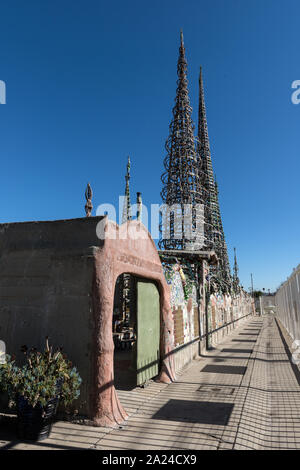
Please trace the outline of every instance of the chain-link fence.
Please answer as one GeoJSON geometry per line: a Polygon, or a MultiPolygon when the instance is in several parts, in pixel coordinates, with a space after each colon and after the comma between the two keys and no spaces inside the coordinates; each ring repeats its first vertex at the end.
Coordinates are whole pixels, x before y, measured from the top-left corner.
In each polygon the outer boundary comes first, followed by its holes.
{"type": "Polygon", "coordinates": [[[300,264],[294,270],[290,277],[281,285],[276,293],[275,297],[276,311],[278,317],[289,333],[293,339],[300,339],[300,264]]]}

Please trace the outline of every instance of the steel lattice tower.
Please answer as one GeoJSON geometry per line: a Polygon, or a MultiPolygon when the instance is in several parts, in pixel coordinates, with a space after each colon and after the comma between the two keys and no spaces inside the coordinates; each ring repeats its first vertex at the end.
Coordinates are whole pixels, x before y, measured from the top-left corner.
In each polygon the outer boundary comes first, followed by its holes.
{"type": "Polygon", "coordinates": [[[231,276],[227,248],[225,240],[219,202],[218,191],[218,187],[214,177],[208,132],[204,91],[202,72],[202,68],[200,66],[199,85],[199,100],[198,123],[198,147],[199,167],[201,167],[201,182],[206,191],[205,210],[205,236],[207,248],[215,250],[219,260],[219,266],[213,270],[213,273],[219,281],[223,290],[230,290],[231,284],[231,276]]]}
{"type": "Polygon", "coordinates": [[[175,105],[172,111],[173,118],[169,127],[169,136],[165,146],[167,154],[164,160],[165,171],[162,176],[163,188],[161,194],[163,202],[170,209],[163,216],[163,220],[160,227],[161,231],[160,248],[167,249],[186,249],[190,250],[201,249],[203,244],[203,237],[194,238],[185,224],[184,217],[185,205],[189,204],[191,208],[192,228],[199,227],[201,217],[195,208],[199,204],[203,204],[205,198],[201,182],[194,131],[195,127],[191,117],[192,109],[190,105],[187,76],[187,65],[182,30],[180,36],[180,44],[177,71],[178,78],[175,105]]]}

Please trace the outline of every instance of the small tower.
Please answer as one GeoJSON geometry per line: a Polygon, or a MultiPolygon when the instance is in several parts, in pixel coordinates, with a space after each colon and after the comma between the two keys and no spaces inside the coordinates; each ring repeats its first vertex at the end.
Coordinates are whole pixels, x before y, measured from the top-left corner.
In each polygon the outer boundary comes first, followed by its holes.
{"type": "Polygon", "coordinates": [[[130,190],[129,184],[130,180],[130,158],[128,155],[127,170],[125,177],[126,184],[125,186],[125,190],[124,201],[122,219],[122,223],[126,223],[128,221],[132,219],[131,211],[130,190]]]}
{"type": "Polygon", "coordinates": [[[166,207],[174,209],[169,210],[162,214],[163,218],[161,229],[161,236],[159,244],[160,248],[165,249],[188,249],[192,250],[198,248],[197,244],[202,248],[202,243],[198,243],[191,234],[190,226],[185,225],[184,212],[186,203],[191,207],[192,226],[196,227],[197,218],[196,205],[203,203],[203,194],[200,181],[196,147],[196,141],[194,135],[194,126],[191,115],[192,109],[190,105],[187,76],[187,63],[185,55],[185,50],[182,30],[180,36],[179,59],[178,57],[177,72],[178,77],[175,104],[173,111],[173,118],[169,127],[169,135],[165,146],[167,154],[164,160],[165,171],[162,176],[163,188],[161,194],[162,199],[166,207]]]}

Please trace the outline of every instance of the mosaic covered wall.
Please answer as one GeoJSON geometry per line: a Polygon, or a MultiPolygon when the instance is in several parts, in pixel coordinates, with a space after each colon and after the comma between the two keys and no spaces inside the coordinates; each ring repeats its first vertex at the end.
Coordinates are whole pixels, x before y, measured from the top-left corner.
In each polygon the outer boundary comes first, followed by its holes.
{"type": "Polygon", "coordinates": [[[246,293],[242,291],[239,295],[234,296],[219,294],[212,294],[210,297],[209,311],[211,312],[211,327],[210,331],[220,328],[225,325],[240,319],[251,313],[254,313],[254,309],[253,302],[252,298],[246,293]]]}
{"type": "Polygon", "coordinates": [[[168,283],[171,289],[171,304],[174,322],[174,340],[175,348],[181,345],[189,342],[199,336],[198,305],[196,300],[197,298],[196,286],[185,276],[183,279],[179,266],[175,264],[170,268],[165,270],[165,275],[168,283]]]}
{"type": "MultiPolygon", "coordinates": [[[[197,299],[197,292],[196,285],[185,275],[182,272],[179,265],[174,265],[165,269],[165,275],[168,283],[171,289],[171,305],[173,314],[174,326],[174,344],[176,348],[184,344],[189,343],[200,336],[204,337],[206,333],[206,328],[211,332],[217,331],[228,325],[232,325],[249,314],[254,312],[253,302],[251,296],[242,291],[239,295],[232,296],[228,294],[215,293],[210,295],[209,302],[207,306],[207,320],[203,284],[200,288],[200,301],[198,306],[197,299]]],[[[207,345],[210,345],[210,337],[207,345]]]]}

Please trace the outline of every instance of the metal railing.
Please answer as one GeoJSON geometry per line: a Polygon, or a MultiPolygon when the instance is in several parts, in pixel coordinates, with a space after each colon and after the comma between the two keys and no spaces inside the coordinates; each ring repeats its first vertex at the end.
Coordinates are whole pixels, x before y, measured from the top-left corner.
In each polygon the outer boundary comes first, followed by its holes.
{"type": "Polygon", "coordinates": [[[297,268],[295,268],[293,272],[287,280],[280,286],[275,295],[276,314],[279,319],[293,339],[300,339],[300,263],[297,268]]]}

